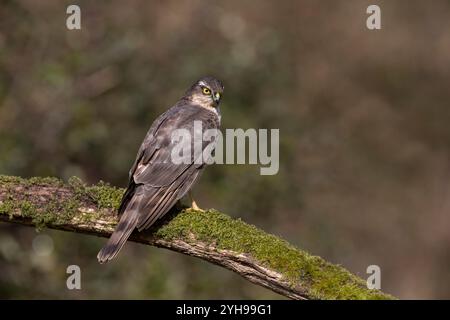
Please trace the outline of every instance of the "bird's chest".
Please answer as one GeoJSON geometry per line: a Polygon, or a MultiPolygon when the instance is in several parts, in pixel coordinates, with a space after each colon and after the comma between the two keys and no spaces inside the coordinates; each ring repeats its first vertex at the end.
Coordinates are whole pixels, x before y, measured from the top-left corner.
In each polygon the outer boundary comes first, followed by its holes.
{"type": "Polygon", "coordinates": [[[221,112],[219,107],[218,106],[215,110],[215,112],[217,116],[218,122],[217,127],[219,128],[221,124],[221,112]]]}

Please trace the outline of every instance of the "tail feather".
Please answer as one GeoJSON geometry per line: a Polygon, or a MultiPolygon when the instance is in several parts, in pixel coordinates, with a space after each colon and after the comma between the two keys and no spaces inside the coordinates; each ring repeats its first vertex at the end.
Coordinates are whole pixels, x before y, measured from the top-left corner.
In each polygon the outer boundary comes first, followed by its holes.
{"type": "Polygon", "coordinates": [[[102,264],[114,259],[119,252],[122,248],[129,237],[134,230],[137,224],[139,215],[138,209],[138,205],[140,201],[140,195],[131,200],[129,205],[121,217],[118,225],[106,244],[100,251],[97,256],[98,261],[102,264]]]}
{"type": "Polygon", "coordinates": [[[149,227],[168,211],[192,186],[199,174],[199,171],[194,171],[193,173],[175,181],[171,184],[165,187],[157,187],[137,185],[131,182],[123,197],[121,205],[119,209],[120,219],[116,229],[106,244],[100,251],[97,256],[98,261],[103,264],[115,258],[120,251],[131,234],[137,228],[139,232],[149,227]]]}
{"type": "Polygon", "coordinates": [[[119,216],[124,212],[132,198],[135,193],[137,187],[133,180],[131,181],[130,181],[129,185],[122,197],[121,203],[118,209],[118,212],[119,216]]]}

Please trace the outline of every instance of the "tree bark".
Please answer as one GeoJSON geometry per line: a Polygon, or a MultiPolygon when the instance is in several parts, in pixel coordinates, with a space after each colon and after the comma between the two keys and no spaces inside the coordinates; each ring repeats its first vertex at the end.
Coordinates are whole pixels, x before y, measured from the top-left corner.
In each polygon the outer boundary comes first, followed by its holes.
{"type": "MultiPolygon", "coordinates": [[[[165,218],[150,229],[143,232],[134,232],[129,240],[168,249],[199,258],[223,267],[235,272],[251,282],[269,289],[291,299],[393,299],[393,297],[378,290],[368,290],[366,282],[339,266],[331,264],[318,257],[313,256],[272,235],[266,233],[250,225],[213,210],[202,212],[184,209],[173,209],[165,218]]],[[[117,222],[116,208],[118,207],[123,190],[101,183],[89,187],[76,178],[70,179],[68,183],[52,178],[39,178],[23,179],[18,177],[0,176],[0,221],[15,223],[43,228],[48,228],[107,237],[112,233],[117,222]]]]}

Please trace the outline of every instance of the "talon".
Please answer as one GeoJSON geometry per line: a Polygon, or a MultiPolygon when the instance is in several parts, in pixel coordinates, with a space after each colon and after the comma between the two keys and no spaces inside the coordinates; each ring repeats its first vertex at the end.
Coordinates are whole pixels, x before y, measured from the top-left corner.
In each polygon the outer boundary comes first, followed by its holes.
{"type": "Polygon", "coordinates": [[[189,197],[191,201],[191,205],[189,209],[192,210],[204,212],[206,210],[201,209],[196,203],[192,196],[191,192],[189,192],[189,197]]]}

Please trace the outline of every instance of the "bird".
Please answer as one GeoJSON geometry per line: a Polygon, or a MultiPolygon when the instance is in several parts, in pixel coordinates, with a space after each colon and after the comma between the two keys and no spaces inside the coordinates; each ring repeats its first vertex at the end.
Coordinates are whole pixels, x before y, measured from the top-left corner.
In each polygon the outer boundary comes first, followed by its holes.
{"type": "MultiPolygon", "coordinates": [[[[210,75],[197,80],[174,105],[155,120],[148,131],[139,149],[135,160],[129,172],[128,186],[123,195],[118,211],[119,221],[114,231],[104,247],[99,252],[97,256],[99,263],[103,264],[115,258],[135,229],[140,232],[150,227],[161,218],[182,198],[188,193],[196,182],[207,164],[201,161],[196,161],[197,154],[193,154],[181,163],[170,160],[177,142],[172,139],[173,132],[180,129],[187,130],[194,138],[194,121],[200,121],[203,129],[220,130],[221,116],[219,105],[224,91],[223,83],[210,75]]],[[[191,209],[201,210],[191,196],[191,209]]],[[[202,141],[201,146],[202,150],[206,149],[206,144],[202,141]]],[[[193,145],[195,141],[187,142],[193,145]]]]}

